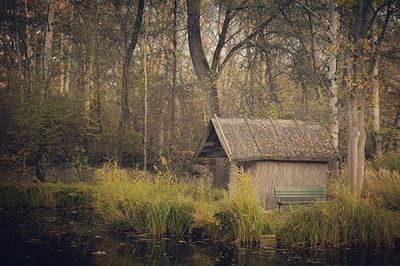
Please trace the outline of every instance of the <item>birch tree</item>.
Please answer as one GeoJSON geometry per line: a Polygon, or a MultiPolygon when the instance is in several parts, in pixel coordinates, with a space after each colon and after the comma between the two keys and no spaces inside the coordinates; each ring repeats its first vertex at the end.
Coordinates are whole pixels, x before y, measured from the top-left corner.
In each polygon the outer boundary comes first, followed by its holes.
{"type": "Polygon", "coordinates": [[[378,75],[379,73],[378,56],[379,58],[379,49],[384,38],[389,21],[393,13],[392,8],[392,0],[388,0],[378,7],[374,1],[372,7],[373,11],[373,15],[371,33],[371,39],[370,44],[371,48],[370,61],[369,75],[371,87],[371,106],[373,139],[374,141],[374,148],[375,156],[382,156],[382,139],[381,132],[380,109],[380,84],[378,75]],[[385,6],[386,12],[385,17],[383,22],[381,28],[379,28],[378,23],[378,19],[379,11],[384,8],[385,6]]]}

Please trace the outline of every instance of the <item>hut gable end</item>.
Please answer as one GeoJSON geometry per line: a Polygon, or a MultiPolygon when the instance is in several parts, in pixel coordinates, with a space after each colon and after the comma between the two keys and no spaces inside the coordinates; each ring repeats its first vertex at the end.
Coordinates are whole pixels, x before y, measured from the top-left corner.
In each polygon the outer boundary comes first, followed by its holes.
{"type": "Polygon", "coordinates": [[[280,120],[249,118],[221,118],[215,117],[210,120],[207,131],[195,156],[212,158],[221,157],[226,157],[231,160],[240,161],[268,160],[289,161],[330,161],[338,157],[334,148],[326,131],[320,123],[312,123],[295,120],[280,120]]]}

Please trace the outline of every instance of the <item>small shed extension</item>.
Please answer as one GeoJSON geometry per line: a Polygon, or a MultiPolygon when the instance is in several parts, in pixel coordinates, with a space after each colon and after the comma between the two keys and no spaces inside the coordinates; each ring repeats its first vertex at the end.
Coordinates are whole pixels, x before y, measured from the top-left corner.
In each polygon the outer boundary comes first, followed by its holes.
{"type": "Polygon", "coordinates": [[[216,170],[214,178],[214,184],[226,187],[235,182],[235,167],[240,166],[251,175],[253,183],[265,208],[275,206],[273,190],[277,186],[325,186],[329,173],[330,162],[337,160],[338,156],[327,132],[320,123],[312,123],[295,120],[279,120],[252,118],[219,118],[215,116],[209,123],[205,134],[197,151],[196,156],[216,159],[216,170]]]}

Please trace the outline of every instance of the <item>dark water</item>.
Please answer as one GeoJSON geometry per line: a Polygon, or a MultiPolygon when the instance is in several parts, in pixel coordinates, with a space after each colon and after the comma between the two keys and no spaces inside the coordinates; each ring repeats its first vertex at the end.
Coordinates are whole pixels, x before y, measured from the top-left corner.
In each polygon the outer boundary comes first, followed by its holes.
{"type": "Polygon", "coordinates": [[[229,245],[220,245],[206,241],[197,241],[193,239],[188,239],[181,241],[170,239],[148,240],[135,237],[129,237],[124,234],[117,235],[112,233],[89,213],[77,212],[62,212],[55,210],[8,210],[0,209],[0,265],[313,265],[317,264],[324,265],[400,265],[400,252],[387,249],[330,249],[326,250],[296,249],[289,250],[285,249],[259,248],[242,249],[229,245]]]}

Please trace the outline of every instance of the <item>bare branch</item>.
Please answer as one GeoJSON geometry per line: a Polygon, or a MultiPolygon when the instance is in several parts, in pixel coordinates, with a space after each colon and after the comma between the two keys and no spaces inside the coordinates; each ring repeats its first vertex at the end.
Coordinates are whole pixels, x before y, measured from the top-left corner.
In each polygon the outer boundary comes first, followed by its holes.
{"type": "MultiPolygon", "coordinates": [[[[276,18],[278,14],[277,10],[275,10],[269,18],[257,26],[255,28],[248,36],[234,46],[232,48],[227,54],[225,58],[219,67],[217,71],[216,76],[218,76],[223,70],[233,55],[246,44],[263,29],[269,24],[276,18]]],[[[285,3],[283,5],[284,9],[291,1],[289,1],[285,3]]]]}

